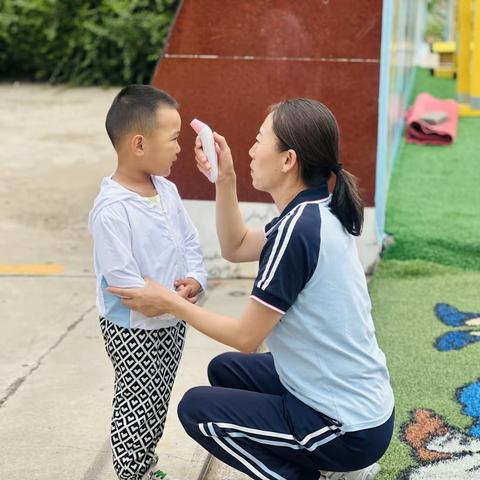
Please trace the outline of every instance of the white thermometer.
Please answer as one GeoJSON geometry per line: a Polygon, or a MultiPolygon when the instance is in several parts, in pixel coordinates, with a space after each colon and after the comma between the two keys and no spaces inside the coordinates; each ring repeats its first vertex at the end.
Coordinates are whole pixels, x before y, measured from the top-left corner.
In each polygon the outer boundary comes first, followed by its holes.
{"type": "Polygon", "coordinates": [[[201,141],[203,151],[207,158],[211,167],[210,173],[208,177],[211,183],[215,183],[217,179],[218,173],[218,162],[213,133],[209,126],[197,119],[193,119],[190,124],[199,137],[201,141]]]}

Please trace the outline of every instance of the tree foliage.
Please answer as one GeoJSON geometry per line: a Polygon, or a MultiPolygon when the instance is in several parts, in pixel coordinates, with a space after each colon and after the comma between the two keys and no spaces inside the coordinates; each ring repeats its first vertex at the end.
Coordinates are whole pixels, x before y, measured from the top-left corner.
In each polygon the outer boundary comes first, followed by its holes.
{"type": "Polygon", "coordinates": [[[148,83],[163,47],[179,0],[0,0],[0,79],[32,79],[57,83],[66,83],[80,85],[120,85],[128,83],[148,83]]]}

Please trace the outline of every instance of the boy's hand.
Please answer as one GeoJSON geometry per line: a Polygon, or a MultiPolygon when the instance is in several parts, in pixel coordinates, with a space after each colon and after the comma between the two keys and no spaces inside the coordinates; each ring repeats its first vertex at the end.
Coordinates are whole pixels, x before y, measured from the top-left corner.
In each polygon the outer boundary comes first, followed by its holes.
{"type": "Polygon", "coordinates": [[[188,278],[179,279],[174,282],[174,285],[178,294],[187,300],[191,303],[195,304],[198,300],[200,294],[202,290],[202,288],[198,281],[190,277],[186,277],[188,278]]]}

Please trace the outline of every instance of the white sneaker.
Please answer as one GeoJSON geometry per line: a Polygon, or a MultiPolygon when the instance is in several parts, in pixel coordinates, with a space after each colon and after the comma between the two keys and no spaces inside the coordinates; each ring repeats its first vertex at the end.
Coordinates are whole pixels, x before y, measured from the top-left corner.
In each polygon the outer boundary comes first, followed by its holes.
{"type": "Polygon", "coordinates": [[[348,472],[328,472],[322,471],[320,479],[333,480],[373,480],[377,475],[380,471],[380,464],[375,463],[365,468],[360,470],[348,472]]]}
{"type": "Polygon", "coordinates": [[[177,480],[170,476],[166,473],[156,468],[159,459],[158,454],[154,453],[147,472],[143,475],[142,480],[177,480]]]}
{"type": "Polygon", "coordinates": [[[142,480],[178,480],[173,477],[169,475],[165,472],[158,469],[153,468],[150,468],[147,472],[142,478],[142,480]]]}

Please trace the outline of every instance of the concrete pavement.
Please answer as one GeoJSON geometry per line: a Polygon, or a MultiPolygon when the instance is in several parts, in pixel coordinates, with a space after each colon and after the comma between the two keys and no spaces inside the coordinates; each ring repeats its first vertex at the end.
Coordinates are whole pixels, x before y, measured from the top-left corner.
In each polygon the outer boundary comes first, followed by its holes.
{"type": "MultiPolygon", "coordinates": [[[[22,479],[27,471],[29,479],[111,480],[115,478],[111,465],[109,438],[109,420],[113,378],[111,366],[105,354],[95,310],[92,304],[93,279],[24,277],[20,278],[0,278],[1,290],[11,299],[5,310],[13,325],[4,325],[3,330],[9,336],[2,336],[2,406],[0,410],[0,479],[22,479]],[[19,313],[15,318],[7,313],[15,310],[19,313]],[[3,383],[10,376],[9,384],[3,383]],[[28,303],[23,295],[28,294],[28,303]]],[[[225,350],[224,346],[190,329],[187,336],[187,344],[177,378],[164,436],[158,450],[163,468],[181,479],[197,479],[207,455],[184,432],[176,417],[176,406],[184,391],[193,385],[207,384],[206,367],[212,357],[225,350]]],[[[250,282],[246,280],[222,281],[212,283],[206,303],[219,312],[238,314],[242,307],[250,282]]]]}

